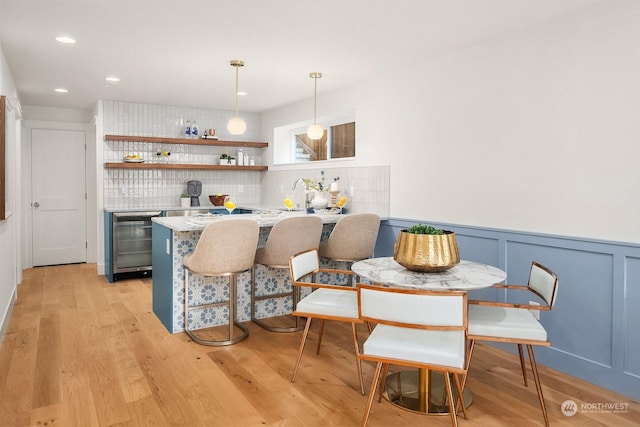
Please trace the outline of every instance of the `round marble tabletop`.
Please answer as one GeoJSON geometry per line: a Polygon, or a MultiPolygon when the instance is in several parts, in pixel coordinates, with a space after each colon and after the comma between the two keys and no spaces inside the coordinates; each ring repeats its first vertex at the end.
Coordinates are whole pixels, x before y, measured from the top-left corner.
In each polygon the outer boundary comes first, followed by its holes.
{"type": "Polygon", "coordinates": [[[506,273],[498,268],[485,264],[462,260],[459,264],[444,272],[432,273],[418,272],[409,270],[399,264],[391,257],[366,259],[352,264],[352,271],[361,277],[377,283],[394,286],[420,289],[443,290],[469,290],[485,288],[504,281],[506,277],[506,273]]]}

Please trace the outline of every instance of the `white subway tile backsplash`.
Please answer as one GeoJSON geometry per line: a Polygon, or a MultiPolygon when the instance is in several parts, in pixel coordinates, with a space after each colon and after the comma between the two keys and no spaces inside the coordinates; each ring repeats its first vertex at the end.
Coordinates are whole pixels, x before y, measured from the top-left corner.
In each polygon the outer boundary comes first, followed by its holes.
{"type": "MultiPolygon", "coordinates": [[[[200,201],[203,206],[210,206],[208,195],[220,192],[234,196],[239,204],[262,204],[279,207],[285,197],[295,197],[294,203],[304,206],[304,192],[299,188],[292,190],[293,183],[300,177],[320,179],[320,170],[269,171],[265,173],[242,171],[181,170],[139,170],[105,169],[103,180],[104,193],[104,207],[112,209],[157,208],[179,206],[179,195],[186,190],[188,180],[201,180],[203,188],[200,201]]],[[[185,120],[197,121],[200,135],[207,129],[214,128],[218,137],[225,140],[260,140],[260,115],[255,113],[242,113],[243,117],[247,122],[247,132],[239,137],[230,135],[226,132],[226,124],[235,112],[159,105],[139,104],[116,101],[103,101],[103,125],[105,134],[183,137],[185,120]]],[[[341,194],[349,198],[346,207],[350,212],[372,212],[384,216],[389,216],[389,191],[390,179],[389,166],[323,168],[327,187],[337,176],[341,194]],[[352,185],[355,190],[355,196],[351,197],[348,190],[352,185]]],[[[237,156],[238,148],[151,143],[141,142],[103,141],[103,156],[105,162],[119,162],[128,154],[139,154],[148,162],[163,162],[205,164],[217,164],[219,156],[224,153],[237,156]],[[155,155],[165,149],[171,151],[171,155],[166,157],[155,155]]],[[[263,149],[243,148],[257,165],[264,164],[263,149]]]]}
{"type": "MultiPolygon", "coordinates": [[[[260,173],[250,172],[191,170],[129,170],[107,169],[103,177],[104,197],[104,207],[112,209],[146,208],[178,206],[180,193],[185,190],[189,180],[199,180],[203,182],[203,189],[200,201],[203,206],[209,206],[208,195],[223,192],[233,195],[240,203],[255,204],[260,201],[260,173]],[[239,182],[245,187],[243,193],[238,192],[239,182]]],[[[253,113],[242,113],[243,117],[247,122],[247,132],[240,137],[230,136],[226,130],[226,123],[235,113],[226,111],[131,103],[116,101],[103,101],[103,121],[105,134],[152,136],[183,137],[183,127],[186,120],[197,121],[200,135],[205,129],[214,128],[218,137],[227,140],[260,140],[260,115],[253,113]]],[[[103,141],[103,156],[105,162],[119,162],[128,154],[139,154],[148,162],[159,162],[216,164],[221,153],[236,153],[236,148],[166,144],[138,142],[103,141]],[[166,149],[172,154],[166,158],[155,154],[166,149]]],[[[250,149],[252,154],[257,157],[256,149],[250,149]]]]}

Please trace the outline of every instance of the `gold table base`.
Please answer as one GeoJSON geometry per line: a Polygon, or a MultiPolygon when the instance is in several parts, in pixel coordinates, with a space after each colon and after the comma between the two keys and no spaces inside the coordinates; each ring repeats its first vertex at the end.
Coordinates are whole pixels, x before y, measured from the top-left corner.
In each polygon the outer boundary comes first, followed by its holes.
{"type": "MultiPolygon", "coordinates": [[[[404,409],[423,414],[432,415],[444,415],[448,414],[448,409],[444,379],[442,373],[423,370],[411,370],[394,373],[387,376],[384,397],[391,403],[404,409]]],[[[467,408],[472,402],[472,394],[466,387],[463,392],[464,396],[464,400],[467,408]]],[[[452,381],[452,387],[455,391],[455,386],[452,381]]]]}

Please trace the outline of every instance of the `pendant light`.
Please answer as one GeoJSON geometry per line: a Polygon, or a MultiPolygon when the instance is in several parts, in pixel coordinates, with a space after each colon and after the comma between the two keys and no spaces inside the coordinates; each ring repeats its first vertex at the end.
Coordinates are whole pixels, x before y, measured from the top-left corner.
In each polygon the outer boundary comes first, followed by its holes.
{"type": "Polygon", "coordinates": [[[314,79],[314,109],[313,124],[308,127],[307,131],[307,135],[310,139],[315,140],[321,139],[324,135],[324,131],[322,127],[316,121],[316,116],[317,92],[317,79],[322,77],[322,73],[318,72],[312,72],[309,77],[314,79]]]}
{"type": "Polygon", "coordinates": [[[246,124],[244,120],[238,116],[238,68],[244,66],[244,61],[240,60],[231,60],[230,63],[231,66],[235,67],[235,117],[229,120],[227,127],[230,134],[235,135],[239,135],[244,133],[246,129],[246,124]]]}

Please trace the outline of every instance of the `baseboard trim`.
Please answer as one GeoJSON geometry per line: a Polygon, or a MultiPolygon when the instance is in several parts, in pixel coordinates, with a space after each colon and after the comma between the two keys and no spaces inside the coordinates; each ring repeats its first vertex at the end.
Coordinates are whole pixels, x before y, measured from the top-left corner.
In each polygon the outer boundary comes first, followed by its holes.
{"type": "Polygon", "coordinates": [[[11,315],[14,307],[17,301],[17,286],[14,287],[9,303],[1,320],[0,325],[0,345],[2,344],[11,315]]]}

